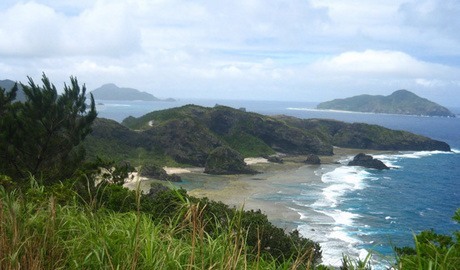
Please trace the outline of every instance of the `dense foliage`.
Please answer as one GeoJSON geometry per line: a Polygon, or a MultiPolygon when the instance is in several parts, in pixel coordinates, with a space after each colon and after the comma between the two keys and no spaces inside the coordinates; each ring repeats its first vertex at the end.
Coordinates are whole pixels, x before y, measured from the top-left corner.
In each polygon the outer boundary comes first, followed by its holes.
{"type": "Polygon", "coordinates": [[[86,105],[86,86],[80,87],[76,78],[72,77],[70,85],[65,85],[63,94],[58,95],[56,87],[51,83],[44,73],[42,79],[43,86],[36,85],[33,80],[29,77],[29,85],[21,85],[27,100],[23,102],[15,102],[14,98],[16,94],[17,86],[8,92],[4,89],[0,89],[1,104],[0,109],[0,172],[18,179],[24,179],[30,174],[51,183],[72,175],[84,157],[84,152],[82,148],[77,147],[80,143],[91,131],[91,124],[97,116],[94,101],[91,95],[90,105],[86,105]]]}
{"type": "Polygon", "coordinates": [[[260,211],[244,211],[231,208],[221,203],[190,197],[182,190],[163,190],[152,197],[128,190],[118,185],[104,183],[94,190],[79,190],[69,182],[46,187],[34,184],[33,179],[30,189],[7,191],[0,186],[0,269],[57,269],[61,268],[80,269],[84,268],[97,269],[113,268],[162,269],[170,267],[174,269],[194,268],[245,269],[282,269],[313,266],[321,255],[318,244],[300,237],[297,232],[287,235],[283,230],[272,225],[260,211]],[[84,192],[91,192],[90,196],[84,192]]]}

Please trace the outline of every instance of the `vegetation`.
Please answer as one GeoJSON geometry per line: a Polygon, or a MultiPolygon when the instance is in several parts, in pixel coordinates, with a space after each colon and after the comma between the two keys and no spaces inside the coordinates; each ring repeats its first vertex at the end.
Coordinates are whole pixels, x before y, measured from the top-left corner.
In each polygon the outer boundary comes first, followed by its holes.
{"type": "MultiPolygon", "coordinates": [[[[398,248],[394,248],[397,255],[397,268],[402,269],[460,269],[460,230],[455,231],[454,236],[437,234],[432,230],[428,230],[414,236],[415,248],[408,247],[398,248]]],[[[460,207],[456,212],[453,218],[457,223],[460,223],[460,207]]]]}
{"type": "Polygon", "coordinates": [[[361,95],[343,99],[337,99],[330,101],[321,103],[316,107],[319,109],[326,109],[352,111],[380,113],[399,114],[413,115],[436,116],[455,117],[455,115],[446,108],[426,99],[422,98],[407,90],[398,90],[388,96],[383,96],[361,95]]]}
{"type": "Polygon", "coordinates": [[[222,204],[202,199],[190,198],[182,191],[169,190],[162,192],[152,199],[116,185],[109,185],[99,189],[90,196],[82,196],[71,189],[64,189],[57,184],[53,188],[34,185],[24,193],[17,190],[8,192],[0,186],[0,269],[104,269],[108,268],[125,269],[189,269],[193,268],[206,269],[214,268],[225,269],[287,269],[313,266],[320,256],[319,245],[299,237],[297,233],[286,235],[283,230],[275,227],[269,223],[265,215],[255,211],[248,212],[232,209],[222,204]],[[93,198],[82,201],[81,197],[93,198]]]}
{"type": "MultiPolygon", "coordinates": [[[[15,102],[16,86],[10,92],[0,88],[0,151],[0,269],[328,269],[320,264],[321,248],[317,243],[300,236],[298,231],[287,233],[269,222],[267,216],[258,211],[248,211],[232,208],[222,203],[191,197],[183,190],[153,186],[148,194],[123,188],[124,181],[134,169],[129,162],[99,158],[83,162],[81,143],[90,132],[96,116],[93,98],[89,107],[85,103],[85,88],[80,89],[76,79],[71,77],[71,87],[65,86],[64,93],[60,96],[44,74],[41,88],[30,79],[29,86],[22,85],[27,98],[25,102],[15,102]],[[13,126],[18,130],[18,136],[13,136],[13,126]]],[[[459,232],[455,233],[455,239],[428,231],[415,236],[415,249],[403,248],[396,250],[398,255],[396,269],[453,269],[460,264],[459,232]]],[[[135,132],[127,128],[117,130],[117,125],[107,120],[95,121],[105,128],[98,129],[99,135],[114,136],[128,145],[127,150],[143,146],[138,140],[159,132],[175,132],[170,128],[182,124],[176,120],[159,123],[159,131],[135,132]]],[[[208,131],[206,139],[219,138],[235,126],[224,124],[234,121],[218,110],[215,123],[209,127],[188,117],[185,124],[193,127],[192,131],[208,131]]],[[[279,139],[258,133],[257,137],[265,143],[271,139],[281,143],[291,136],[302,138],[307,135],[298,128],[294,128],[279,139]]],[[[367,269],[370,256],[363,262],[344,257],[343,269],[367,269]]],[[[250,118],[259,124],[265,122],[273,132],[282,132],[278,128],[287,125],[268,118],[250,118]]],[[[248,123],[248,118],[238,118],[238,125],[246,126],[245,132],[257,132],[248,123]]],[[[147,144],[147,153],[171,153],[147,144]]],[[[175,137],[196,140],[193,136],[178,130],[175,137]]],[[[242,158],[239,153],[225,146],[217,149],[225,149],[242,158]]],[[[157,173],[158,165],[151,165],[151,173],[157,173]]],[[[460,209],[454,218],[460,222],[460,209]]],[[[246,133],[253,137],[257,133],[246,133]]],[[[107,143],[114,145],[110,138],[107,143]]]]}
{"type": "Polygon", "coordinates": [[[36,85],[33,80],[29,77],[29,85],[22,85],[26,98],[26,102],[14,102],[17,86],[7,93],[5,89],[0,89],[1,106],[0,131],[0,170],[8,175],[17,179],[24,179],[30,174],[51,183],[70,176],[75,170],[83,159],[84,153],[82,148],[77,147],[80,143],[91,131],[91,124],[97,116],[93,97],[91,96],[89,108],[86,104],[85,87],[80,88],[76,78],[70,77],[71,82],[70,86],[65,85],[63,94],[58,95],[56,88],[43,73],[42,81],[43,86],[36,85]]]}
{"type": "Polygon", "coordinates": [[[243,156],[236,151],[226,146],[222,146],[215,149],[211,152],[207,159],[205,166],[205,173],[214,174],[252,174],[256,172],[250,168],[244,161],[243,156]]]}
{"type": "Polygon", "coordinates": [[[414,134],[409,132],[389,129],[381,126],[361,123],[347,123],[334,120],[316,119],[299,119],[292,117],[282,116],[277,118],[285,122],[290,125],[303,129],[314,130],[318,133],[323,134],[323,139],[333,145],[340,147],[360,149],[388,150],[409,151],[430,151],[434,150],[447,151],[451,151],[450,147],[447,143],[431,139],[424,136],[414,134]]]}

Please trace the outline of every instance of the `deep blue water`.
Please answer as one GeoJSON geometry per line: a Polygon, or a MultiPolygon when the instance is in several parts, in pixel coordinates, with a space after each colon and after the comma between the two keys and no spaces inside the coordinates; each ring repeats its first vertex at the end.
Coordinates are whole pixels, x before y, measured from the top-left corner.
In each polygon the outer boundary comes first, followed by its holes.
{"type": "MultiPolygon", "coordinates": [[[[259,199],[286,202],[291,209],[299,212],[303,217],[296,224],[304,235],[321,242],[323,246],[325,261],[332,264],[339,264],[342,252],[361,253],[365,250],[371,250],[384,255],[392,254],[392,245],[400,246],[413,245],[413,234],[432,227],[436,232],[449,234],[460,229],[451,219],[456,209],[460,207],[460,118],[448,118],[333,112],[311,110],[315,103],[297,102],[250,101],[182,100],[174,103],[158,102],[104,102],[104,106],[98,106],[100,116],[114,119],[120,121],[128,115],[139,116],[151,111],[192,103],[207,106],[218,104],[230,106],[237,108],[244,107],[248,110],[264,114],[284,114],[304,118],[322,118],[335,119],[348,122],[362,122],[381,125],[389,128],[409,131],[447,142],[454,151],[449,153],[441,152],[407,152],[376,156],[395,168],[388,171],[367,170],[362,168],[341,166],[319,169],[317,173],[322,175],[322,183],[315,185],[299,185],[293,188],[280,186],[280,190],[290,188],[291,193],[280,192],[263,196],[259,199]],[[329,218],[318,219],[317,213],[329,218]]],[[[453,108],[454,113],[459,113],[460,109],[453,108]]],[[[341,162],[346,165],[347,160],[341,162]]]]}

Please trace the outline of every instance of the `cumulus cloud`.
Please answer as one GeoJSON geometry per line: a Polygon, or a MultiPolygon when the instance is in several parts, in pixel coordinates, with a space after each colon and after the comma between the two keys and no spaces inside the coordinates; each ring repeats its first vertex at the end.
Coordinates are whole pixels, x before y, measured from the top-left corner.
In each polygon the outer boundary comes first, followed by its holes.
{"type": "Polygon", "coordinates": [[[425,0],[421,1],[403,0],[388,1],[346,0],[267,0],[203,1],[169,0],[73,0],[65,1],[47,0],[21,1],[5,0],[0,3],[0,72],[5,79],[24,80],[27,75],[38,77],[44,71],[54,80],[65,82],[70,75],[75,75],[91,89],[110,82],[151,92],[158,96],[255,99],[262,96],[266,99],[321,100],[361,93],[384,94],[402,88],[424,91],[429,96],[454,102],[460,88],[459,83],[460,36],[457,32],[460,20],[452,13],[458,13],[460,4],[455,1],[425,0]],[[436,95],[441,90],[444,96],[436,95]]]}
{"type": "Polygon", "coordinates": [[[73,55],[98,55],[117,56],[134,52],[140,50],[140,32],[131,19],[129,13],[129,5],[120,3],[97,3],[75,16],[71,16],[58,12],[49,6],[32,2],[22,3],[20,2],[0,13],[0,55],[7,56],[46,57],[59,57],[73,55]]]}

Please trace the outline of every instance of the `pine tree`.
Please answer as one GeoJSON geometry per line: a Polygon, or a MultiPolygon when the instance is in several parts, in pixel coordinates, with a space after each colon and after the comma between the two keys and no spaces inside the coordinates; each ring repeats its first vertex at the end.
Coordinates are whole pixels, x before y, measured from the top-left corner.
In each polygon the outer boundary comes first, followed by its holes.
{"type": "Polygon", "coordinates": [[[28,76],[29,84],[22,86],[26,98],[25,102],[15,102],[14,99],[17,89],[8,93],[3,89],[0,94],[0,112],[1,116],[0,125],[0,174],[5,174],[17,179],[23,179],[31,175],[47,184],[62,180],[70,176],[80,164],[84,157],[84,150],[79,145],[91,131],[91,126],[97,115],[94,99],[90,94],[90,104],[86,105],[86,86],[80,87],[75,77],[70,77],[71,85],[65,85],[63,94],[58,95],[56,88],[43,73],[42,80],[43,86],[36,85],[32,79],[28,76]]]}

